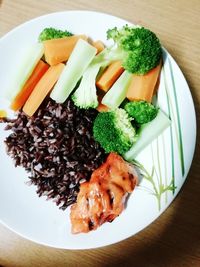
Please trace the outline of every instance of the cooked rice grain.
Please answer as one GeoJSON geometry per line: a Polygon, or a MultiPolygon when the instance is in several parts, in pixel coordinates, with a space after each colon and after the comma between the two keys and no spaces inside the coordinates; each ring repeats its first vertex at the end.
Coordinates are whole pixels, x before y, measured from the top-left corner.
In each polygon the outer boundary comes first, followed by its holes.
{"type": "Polygon", "coordinates": [[[29,118],[21,111],[18,113],[16,118],[12,120],[6,119],[3,121],[7,123],[6,130],[11,130],[11,134],[7,137],[5,141],[7,152],[15,162],[15,166],[23,166],[29,173],[30,183],[37,186],[37,192],[39,196],[47,196],[47,199],[53,199],[60,208],[64,209],[69,205],[75,202],[80,183],[90,178],[92,172],[101,165],[104,160],[106,155],[97,142],[93,139],[92,132],[92,125],[98,111],[92,109],[86,110],[77,108],[70,99],[63,104],[57,104],[52,99],[47,99],[33,117],[29,118]]]}

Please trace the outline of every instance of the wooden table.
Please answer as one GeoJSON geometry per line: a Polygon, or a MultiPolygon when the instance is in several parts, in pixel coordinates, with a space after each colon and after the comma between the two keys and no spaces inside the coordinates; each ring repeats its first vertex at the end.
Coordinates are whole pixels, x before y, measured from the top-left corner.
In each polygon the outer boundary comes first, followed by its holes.
{"type": "MultiPolygon", "coordinates": [[[[81,266],[118,266],[155,267],[166,266],[181,267],[185,266],[190,267],[200,267],[200,163],[199,165],[200,155],[199,136],[198,134],[196,152],[192,166],[186,182],[177,198],[162,216],[140,233],[124,241],[114,245],[98,249],[85,251],[75,251],[54,249],[35,244],[18,236],[4,227],[0,225],[0,265],[5,266],[81,266]]],[[[183,72],[189,84],[195,104],[197,116],[197,122],[199,126],[200,110],[200,91],[199,87],[200,81],[199,74],[200,64],[200,0],[180,0],[176,1],[172,0],[100,0],[86,1],[78,0],[75,1],[63,0],[50,1],[46,0],[0,0],[0,37],[16,26],[30,19],[47,13],[64,10],[78,9],[93,10],[111,13],[112,14],[143,25],[149,27],[158,34],[163,44],[176,60],[183,72]]]]}

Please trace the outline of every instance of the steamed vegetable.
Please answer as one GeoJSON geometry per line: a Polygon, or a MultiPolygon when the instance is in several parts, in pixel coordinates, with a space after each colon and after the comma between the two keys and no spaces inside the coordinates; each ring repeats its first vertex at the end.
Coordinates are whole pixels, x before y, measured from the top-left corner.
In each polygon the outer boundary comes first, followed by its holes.
{"type": "Polygon", "coordinates": [[[93,128],[93,132],[96,142],[97,140],[107,153],[112,152],[116,152],[120,154],[123,154],[131,148],[136,139],[136,132],[131,123],[125,110],[121,109],[117,109],[112,111],[99,113],[96,118],[94,122],[93,128]]]}
{"type": "Polygon", "coordinates": [[[48,40],[43,42],[44,46],[45,59],[47,63],[48,63],[51,65],[55,65],[59,63],[64,62],[68,60],[75,46],[79,39],[87,40],[87,37],[84,35],[75,35],[73,36],[56,39],[48,40]]]}
{"type": "Polygon", "coordinates": [[[23,87],[28,79],[32,73],[35,67],[38,63],[41,57],[43,56],[44,52],[43,44],[39,43],[37,43],[30,46],[30,47],[26,52],[23,58],[21,58],[19,63],[16,67],[15,77],[12,77],[10,87],[7,91],[6,93],[6,97],[11,101],[13,100],[23,87]]]}
{"type": "Polygon", "coordinates": [[[125,99],[129,84],[130,84],[132,74],[127,71],[124,71],[123,73],[113,85],[110,89],[105,95],[102,100],[102,104],[103,104],[110,108],[110,109],[114,109],[120,106],[120,105],[123,101],[125,99]]]}
{"type": "Polygon", "coordinates": [[[102,92],[100,92],[102,91],[98,92],[98,105],[96,109],[100,112],[106,112],[110,110],[108,107],[101,103],[103,96],[102,92]]]}
{"type": "Polygon", "coordinates": [[[33,91],[26,102],[23,108],[23,110],[28,116],[32,116],[36,111],[47,95],[51,90],[59,78],[61,73],[63,70],[65,65],[62,63],[59,64],[55,66],[51,66],[46,72],[37,84],[33,91]]]}
{"type": "Polygon", "coordinates": [[[90,67],[84,72],[81,82],[79,86],[76,90],[74,94],[72,95],[72,99],[74,102],[74,104],[80,108],[84,108],[86,109],[91,108],[95,108],[98,106],[98,102],[96,90],[95,81],[95,76],[96,78],[98,71],[99,73],[99,67],[97,63],[96,67],[91,67],[93,69],[90,69],[90,67]]]}
{"type": "Polygon", "coordinates": [[[134,118],[134,119],[138,124],[142,124],[147,123],[154,119],[156,116],[158,112],[158,108],[157,108],[153,105],[147,102],[143,101],[133,101],[135,102],[130,102],[126,104],[124,108],[129,115],[130,117],[134,118]]]}
{"type": "Polygon", "coordinates": [[[70,36],[74,35],[72,33],[66,30],[64,31],[51,27],[47,28],[43,29],[43,30],[40,34],[38,38],[39,42],[42,42],[47,40],[61,38],[70,36]]]}
{"type": "Polygon", "coordinates": [[[79,39],[72,53],[71,54],[66,66],[65,67],[61,75],[50,96],[52,99],[59,103],[63,103],[68,97],[71,93],[80,79],[95,55],[97,50],[95,48],[85,41],[81,39],[79,39]]]}
{"type": "Polygon", "coordinates": [[[143,75],[136,75],[134,74],[133,73],[131,82],[127,92],[127,98],[131,101],[138,100],[142,100],[150,102],[152,101],[152,98],[155,90],[156,84],[159,79],[159,75],[161,70],[162,65],[161,61],[155,68],[151,70],[147,73],[143,75]]]}
{"type": "Polygon", "coordinates": [[[6,118],[7,116],[7,112],[4,110],[0,110],[0,120],[2,118],[6,118]]]}
{"type": "Polygon", "coordinates": [[[48,70],[49,66],[49,65],[44,62],[41,59],[36,66],[28,80],[27,80],[25,84],[18,94],[16,96],[12,102],[10,108],[15,111],[19,110],[25,103],[35,87],[38,82],[47,70],[48,70]]]}
{"type": "Polygon", "coordinates": [[[105,92],[107,92],[110,88],[123,72],[124,70],[124,68],[122,66],[121,61],[115,61],[111,63],[103,73],[97,81],[96,83],[97,87],[105,92]]]}
{"type": "Polygon", "coordinates": [[[96,109],[100,112],[106,112],[110,110],[109,108],[100,102],[97,107],[96,109]]]}
{"type": "MultiPolygon", "coordinates": [[[[130,27],[126,25],[121,29],[114,28],[107,31],[107,35],[108,39],[113,39],[114,45],[110,47],[105,49],[100,53],[96,56],[90,65],[90,71],[94,73],[92,69],[93,66],[95,69],[97,64],[99,66],[99,70],[108,66],[112,62],[118,60],[122,61],[122,65],[127,72],[137,74],[145,74],[150,70],[158,65],[161,59],[162,53],[161,46],[159,41],[155,34],[149,30],[144,28],[138,28],[130,27]]],[[[106,102],[109,103],[111,102],[113,107],[119,106],[118,102],[122,102],[125,98],[127,92],[127,88],[126,84],[128,80],[124,79],[125,84],[121,83],[122,88],[115,93],[115,95],[108,92],[108,96],[106,98],[106,102]],[[115,97],[116,102],[111,98],[115,97]],[[120,99],[120,101],[117,100],[120,99]]],[[[93,77],[92,80],[94,81],[98,77],[93,77]]],[[[89,70],[87,74],[89,78],[90,76],[89,70]]],[[[114,76],[117,77],[117,75],[114,76]]]]}
{"type": "Polygon", "coordinates": [[[125,79],[119,82],[120,78],[114,83],[112,88],[107,92],[102,101],[103,104],[111,108],[115,108],[119,106],[126,97],[130,100],[145,100],[150,101],[153,94],[154,89],[160,70],[160,65],[158,65],[161,60],[162,51],[160,43],[158,39],[154,33],[147,29],[143,28],[134,28],[125,26],[120,30],[113,28],[107,32],[108,39],[113,39],[115,43],[116,47],[110,50],[105,57],[110,58],[117,59],[122,61],[122,65],[128,73],[132,73],[132,81],[130,85],[130,79],[125,79]],[[115,83],[118,90],[114,91],[115,83]],[[129,84],[129,88],[127,88],[127,83],[129,84]],[[137,81],[134,83],[135,79],[137,81]],[[152,70],[150,69],[155,68],[152,70]]]}
{"type": "Polygon", "coordinates": [[[101,52],[105,49],[105,47],[102,41],[98,40],[93,42],[92,41],[92,45],[97,49],[97,54],[101,52]]]}
{"type": "MultiPolygon", "coordinates": [[[[102,68],[106,67],[108,64],[108,62],[103,60],[99,60],[99,56],[96,56],[92,61],[86,70],[83,75],[83,77],[77,90],[74,94],[72,98],[73,99],[75,104],[79,107],[86,108],[86,109],[91,107],[96,108],[98,105],[97,99],[96,78],[101,69],[102,68]],[[82,89],[81,95],[79,95],[79,94],[82,89]]],[[[101,59],[101,54],[105,52],[104,51],[99,54],[99,55],[101,59]]]]}
{"type": "Polygon", "coordinates": [[[134,159],[140,152],[156,138],[169,126],[171,122],[167,116],[160,110],[159,109],[157,116],[150,122],[141,126],[140,130],[138,134],[138,139],[133,145],[130,149],[130,150],[125,153],[124,153],[123,157],[127,160],[130,161],[134,159]]]}
{"type": "Polygon", "coordinates": [[[122,61],[122,66],[131,73],[143,75],[152,69],[156,67],[159,63],[162,55],[162,51],[161,46],[159,40],[155,34],[151,31],[143,27],[130,27],[127,25],[120,29],[114,28],[107,31],[107,38],[113,40],[116,45],[116,48],[112,49],[108,53],[108,58],[111,58],[122,61]]]}

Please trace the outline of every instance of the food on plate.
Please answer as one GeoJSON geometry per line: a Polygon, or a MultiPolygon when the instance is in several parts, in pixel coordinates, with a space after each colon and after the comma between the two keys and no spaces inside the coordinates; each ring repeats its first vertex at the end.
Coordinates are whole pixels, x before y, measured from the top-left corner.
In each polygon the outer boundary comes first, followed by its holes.
{"type": "Polygon", "coordinates": [[[110,153],[106,161],[97,169],[93,172],[90,181],[85,183],[81,184],[79,192],[77,198],[77,202],[71,206],[70,216],[72,227],[72,233],[84,233],[97,229],[101,225],[106,222],[112,222],[116,217],[120,215],[124,208],[125,201],[128,194],[132,192],[138,180],[137,173],[132,165],[124,161],[122,157],[114,153],[110,153]]]}
{"type": "Polygon", "coordinates": [[[22,166],[28,173],[30,181],[29,183],[37,186],[37,194],[40,196],[45,196],[49,199],[53,199],[56,204],[63,209],[76,201],[76,197],[79,190],[79,186],[82,181],[89,180],[91,173],[101,165],[106,157],[106,153],[94,139],[92,132],[93,122],[98,113],[95,109],[87,110],[81,110],[76,107],[71,100],[67,100],[64,104],[58,104],[48,97],[34,115],[30,117],[20,110],[12,120],[7,119],[7,123],[6,130],[9,130],[9,134],[5,141],[7,153],[13,160],[16,166],[22,166]]]}
{"type": "Polygon", "coordinates": [[[23,107],[23,106],[34,89],[36,85],[42,77],[47,70],[48,70],[49,66],[48,64],[41,60],[40,59],[38,63],[36,66],[31,75],[28,79],[23,87],[15,97],[11,103],[10,108],[15,111],[16,111],[23,107]]]}
{"type": "Polygon", "coordinates": [[[59,78],[59,77],[63,70],[65,65],[62,63],[60,63],[54,66],[50,66],[46,72],[39,81],[36,85],[31,94],[27,100],[23,108],[23,112],[29,116],[32,116],[36,111],[39,107],[43,101],[50,92],[55,84],[59,78]]]}
{"type": "Polygon", "coordinates": [[[147,123],[151,121],[156,117],[159,109],[152,104],[148,102],[144,101],[133,101],[125,104],[124,108],[129,115],[130,117],[134,118],[134,119],[137,123],[142,124],[147,123]]]}
{"type": "Polygon", "coordinates": [[[122,154],[129,150],[133,144],[136,138],[136,131],[134,127],[133,127],[129,118],[128,115],[124,109],[119,108],[111,111],[99,113],[96,118],[94,122],[93,128],[93,132],[95,140],[99,142],[103,148],[107,153],[112,152],[116,152],[120,154],[122,154]]]}
{"type": "Polygon", "coordinates": [[[100,102],[98,102],[98,105],[96,109],[100,112],[106,112],[110,110],[109,107],[106,106],[100,102]]]}
{"type": "Polygon", "coordinates": [[[84,72],[94,57],[97,51],[96,48],[91,45],[87,42],[82,39],[79,39],[69,58],[69,59],[59,79],[50,95],[50,97],[54,100],[59,103],[63,103],[69,96],[82,76],[84,72]]]}
{"type": "Polygon", "coordinates": [[[92,45],[97,49],[97,54],[101,52],[105,49],[105,46],[102,41],[98,40],[96,41],[92,41],[92,45]]]}
{"type": "Polygon", "coordinates": [[[131,27],[127,25],[120,29],[114,28],[107,31],[107,38],[113,40],[117,47],[113,49],[108,53],[108,57],[117,59],[122,61],[122,66],[131,73],[143,75],[145,74],[158,65],[161,59],[162,55],[162,51],[160,42],[156,35],[151,31],[143,27],[131,27]]]}
{"type": "Polygon", "coordinates": [[[117,60],[113,62],[112,62],[106,69],[97,81],[96,83],[97,87],[105,92],[107,92],[113,84],[119,77],[122,73],[123,73],[124,69],[122,66],[122,65],[121,61],[117,60]]]}
{"type": "Polygon", "coordinates": [[[139,153],[157,137],[166,129],[170,126],[171,122],[167,115],[159,109],[157,115],[153,120],[148,123],[142,124],[137,133],[137,141],[133,143],[132,147],[123,155],[124,159],[125,159],[129,161],[133,160],[139,153]]]}
{"type": "Polygon", "coordinates": [[[47,28],[43,29],[41,33],[39,34],[38,41],[41,42],[48,40],[61,38],[66,37],[68,37],[74,35],[70,32],[66,30],[62,31],[64,30],[57,29],[52,27],[47,28]]]}
{"type": "MultiPolygon", "coordinates": [[[[125,25],[120,29],[115,28],[107,30],[107,38],[113,41],[113,45],[105,47],[101,40],[92,41],[85,35],[74,35],[69,32],[53,28],[45,28],[38,37],[38,43],[34,44],[22,61],[17,74],[14,78],[7,94],[10,101],[10,108],[16,111],[14,119],[4,118],[0,120],[8,124],[5,129],[11,132],[5,140],[8,155],[14,160],[15,166],[22,166],[29,174],[30,184],[36,185],[38,195],[53,199],[62,210],[73,204],[70,215],[73,233],[86,232],[96,229],[105,222],[114,220],[124,209],[128,193],[132,192],[138,180],[134,166],[124,160],[132,162],[137,154],[145,148],[155,138],[170,125],[170,120],[160,109],[152,104],[152,97],[159,80],[160,71],[162,67],[162,50],[159,40],[154,33],[143,27],[125,25]]],[[[0,117],[5,117],[3,112],[0,117]]]]}
{"type": "Polygon", "coordinates": [[[122,103],[125,100],[127,91],[131,80],[132,74],[129,72],[125,70],[104,96],[102,99],[101,103],[107,106],[111,109],[114,109],[119,107],[122,103]]]}
{"type": "Polygon", "coordinates": [[[99,95],[98,96],[98,106],[95,108],[100,112],[106,112],[110,110],[110,108],[101,103],[103,96],[102,91],[98,91],[99,95]]]}
{"type": "Polygon", "coordinates": [[[80,83],[78,87],[72,96],[72,99],[77,107],[86,109],[91,108],[96,108],[98,105],[98,99],[96,91],[96,87],[95,83],[96,81],[96,77],[99,71],[99,67],[97,64],[96,68],[92,67],[90,68],[89,66],[87,69],[84,73],[80,83]]]}
{"type": "Polygon", "coordinates": [[[138,100],[142,100],[150,102],[152,101],[152,98],[155,93],[156,84],[158,80],[160,74],[162,63],[162,61],[160,61],[160,63],[154,68],[150,70],[150,71],[143,75],[139,75],[133,74],[131,80],[129,87],[127,91],[126,96],[130,101],[138,100]]]}
{"type": "Polygon", "coordinates": [[[4,110],[0,110],[0,119],[6,118],[7,116],[7,112],[4,110]]]}
{"type": "MultiPolygon", "coordinates": [[[[113,40],[115,44],[110,47],[105,48],[102,52],[95,56],[85,73],[84,73],[78,89],[77,90],[82,91],[82,96],[83,96],[80,107],[97,106],[94,96],[88,104],[88,100],[92,90],[92,95],[96,96],[96,101],[97,99],[96,85],[94,82],[98,77],[98,72],[110,65],[113,61],[120,60],[125,71],[118,79],[118,74],[113,76],[118,80],[112,86],[112,87],[105,95],[102,100],[102,103],[112,108],[118,107],[126,97],[129,85],[133,74],[143,75],[158,65],[161,60],[162,54],[161,46],[159,40],[154,33],[149,30],[142,27],[130,27],[126,25],[121,29],[114,28],[107,31],[107,38],[113,40]],[[88,91],[84,84],[86,80],[91,80],[93,84],[90,86],[91,90],[88,91]],[[119,88],[114,95],[115,88],[119,88]]],[[[74,103],[79,106],[79,101],[74,103]]],[[[75,95],[79,94],[75,90],[75,95]]],[[[115,72],[119,72],[117,68],[115,72]]],[[[75,100],[78,99],[76,95],[75,100]]]]}
{"type": "Polygon", "coordinates": [[[55,39],[52,39],[44,41],[43,43],[44,47],[44,54],[46,62],[51,65],[56,65],[56,64],[64,62],[68,60],[76,44],[80,39],[85,40],[87,40],[87,36],[83,35],[76,35],[72,36],[55,39]]]}
{"type": "Polygon", "coordinates": [[[42,44],[40,43],[36,43],[32,45],[24,52],[24,54],[23,59],[22,57],[20,63],[16,68],[16,74],[12,78],[9,87],[6,92],[6,98],[11,102],[22,89],[35,68],[39,61],[42,57],[44,53],[44,48],[42,44]]]}

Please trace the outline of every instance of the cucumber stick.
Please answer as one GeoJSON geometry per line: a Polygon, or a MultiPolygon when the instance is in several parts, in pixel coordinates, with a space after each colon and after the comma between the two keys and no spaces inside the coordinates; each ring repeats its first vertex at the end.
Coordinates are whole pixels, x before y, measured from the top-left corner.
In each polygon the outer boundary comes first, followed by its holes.
{"type": "Polygon", "coordinates": [[[123,101],[126,97],[127,91],[131,80],[132,74],[127,71],[124,71],[122,74],[113,85],[105,95],[102,100],[102,104],[103,104],[110,108],[110,109],[114,109],[118,107],[123,101]]]}
{"type": "Polygon", "coordinates": [[[28,49],[24,56],[19,63],[19,66],[17,66],[16,71],[15,77],[12,77],[12,82],[9,86],[8,90],[6,92],[6,98],[11,102],[14,98],[20,91],[32,73],[35,67],[43,55],[44,53],[44,48],[42,43],[35,43],[28,49]]]}
{"type": "Polygon", "coordinates": [[[129,151],[124,154],[124,158],[129,161],[133,160],[140,152],[156,138],[168,127],[170,126],[171,122],[169,118],[160,110],[159,110],[157,115],[155,119],[154,119],[150,122],[143,125],[140,130],[139,135],[137,140],[130,149],[129,151]]]}
{"type": "Polygon", "coordinates": [[[73,50],[64,69],[61,74],[61,75],[52,92],[51,93],[50,97],[58,103],[63,103],[68,97],[75,87],[78,81],[79,81],[83,74],[86,69],[95,56],[97,50],[87,42],[81,39],[80,38],[73,50]]]}

